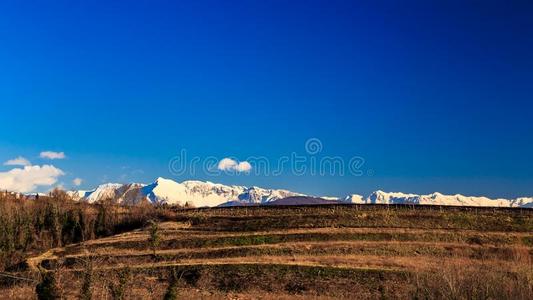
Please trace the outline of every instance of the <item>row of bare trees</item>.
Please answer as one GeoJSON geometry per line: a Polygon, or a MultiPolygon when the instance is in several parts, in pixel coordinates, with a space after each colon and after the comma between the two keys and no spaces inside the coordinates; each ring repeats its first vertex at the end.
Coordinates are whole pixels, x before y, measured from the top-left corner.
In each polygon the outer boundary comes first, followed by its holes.
{"type": "Polygon", "coordinates": [[[134,206],[129,207],[115,205],[110,201],[94,204],[80,203],[71,200],[65,192],[56,189],[46,197],[42,196],[37,199],[22,199],[6,193],[0,193],[0,244],[0,271],[19,263],[29,251],[42,251],[56,247],[61,247],[68,244],[81,242],[92,239],[126,231],[143,226],[147,221],[155,217],[157,213],[155,208],[148,206],[144,207],[134,206]]]}

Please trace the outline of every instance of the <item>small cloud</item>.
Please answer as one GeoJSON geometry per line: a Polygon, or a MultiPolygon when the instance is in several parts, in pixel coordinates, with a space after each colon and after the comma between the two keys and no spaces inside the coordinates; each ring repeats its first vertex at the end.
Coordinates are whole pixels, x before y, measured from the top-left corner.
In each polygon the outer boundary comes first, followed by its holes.
{"type": "Polygon", "coordinates": [[[235,168],[236,171],[241,172],[249,172],[252,168],[251,164],[246,161],[242,162],[240,162],[235,168]]]}
{"type": "Polygon", "coordinates": [[[247,161],[239,162],[236,161],[230,158],[223,158],[218,164],[218,169],[224,171],[248,172],[252,169],[252,166],[247,161]]]}
{"type": "Polygon", "coordinates": [[[31,165],[30,161],[25,158],[21,156],[17,157],[17,158],[9,160],[4,163],[4,165],[9,166],[31,166],[31,165]]]}
{"type": "Polygon", "coordinates": [[[42,158],[55,160],[53,159],[65,159],[66,157],[65,153],[63,152],[45,151],[44,151],[40,153],[40,157],[42,158]]]}
{"type": "Polygon", "coordinates": [[[218,169],[224,171],[229,171],[233,169],[237,164],[238,163],[234,160],[229,158],[223,158],[218,164],[218,169]]]}
{"type": "Polygon", "coordinates": [[[15,168],[6,172],[0,172],[0,188],[16,192],[24,193],[33,191],[38,186],[51,186],[55,184],[60,176],[64,175],[63,171],[51,165],[45,165],[41,166],[26,166],[23,168],[15,168]]]}
{"type": "Polygon", "coordinates": [[[73,184],[76,186],[80,186],[82,184],[83,180],[80,178],[77,178],[73,179],[73,184]]]}

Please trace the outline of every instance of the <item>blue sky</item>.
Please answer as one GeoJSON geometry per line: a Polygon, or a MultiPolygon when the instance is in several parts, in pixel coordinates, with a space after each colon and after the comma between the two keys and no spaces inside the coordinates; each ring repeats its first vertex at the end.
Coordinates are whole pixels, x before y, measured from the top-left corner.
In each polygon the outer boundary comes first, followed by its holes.
{"type": "MultiPolygon", "coordinates": [[[[0,160],[5,161],[21,156],[38,166],[51,165],[63,171],[56,183],[72,189],[74,177],[84,179],[80,188],[90,188],[102,182],[119,181],[151,182],[159,175],[177,180],[196,179],[225,183],[282,188],[318,195],[366,194],[377,189],[418,193],[442,192],[499,197],[533,196],[533,4],[529,1],[295,1],[112,1],[2,1],[0,8],[0,103],[1,107],[0,160]],[[201,172],[178,175],[169,172],[168,161],[185,148],[189,157],[245,160],[252,156],[263,156],[273,164],[291,152],[309,157],[304,145],[309,138],[319,139],[323,149],[314,157],[337,156],[346,161],[355,156],[364,158],[363,175],[295,175],[288,167],[276,176],[250,173],[211,175],[201,172]],[[67,158],[51,160],[39,157],[41,150],[64,152],[67,158]]],[[[22,167],[1,165],[0,173],[22,167]]]]}

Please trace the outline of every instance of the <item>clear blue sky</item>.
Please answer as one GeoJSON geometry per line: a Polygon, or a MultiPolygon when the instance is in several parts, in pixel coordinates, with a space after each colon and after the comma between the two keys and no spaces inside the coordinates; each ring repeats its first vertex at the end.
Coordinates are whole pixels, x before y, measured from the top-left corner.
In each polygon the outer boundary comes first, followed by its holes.
{"type": "MultiPolygon", "coordinates": [[[[231,184],[256,185],[322,195],[366,194],[377,189],[418,193],[441,192],[498,197],[533,196],[533,1],[308,1],[83,1],[6,1],[0,2],[0,161],[22,156],[37,165],[52,164],[67,173],[58,180],[70,189],[73,177],[83,178],[82,188],[89,188],[104,181],[129,181],[150,182],[160,175],[178,180],[199,179],[231,184]],[[191,156],[245,159],[250,156],[264,156],[273,161],[292,152],[305,153],[304,144],[310,138],[320,138],[323,148],[319,155],[358,156],[365,158],[364,176],[341,176],[293,175],[287,170],[278,176],[244,175],[225,175],[214,178],[200,172],[192,176],[174,176],[168,172],[168,160],[184,148],[191,156]],[[68,158],[51,162],[37,158],[42,150],[64,151],[68,158]]],[[[14,167],[0,165],[1,173],[14,167]]]]}

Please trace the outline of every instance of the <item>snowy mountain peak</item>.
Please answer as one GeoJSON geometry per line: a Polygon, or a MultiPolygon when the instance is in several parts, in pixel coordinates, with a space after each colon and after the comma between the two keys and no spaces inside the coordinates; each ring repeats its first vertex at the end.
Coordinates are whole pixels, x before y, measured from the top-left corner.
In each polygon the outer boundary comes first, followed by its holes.
{"type": "Polygon", "coordinates": [[[170,182],[174,182],[173,180],[164,178],[162,177],[158,177],[155,181],[154,183],[162,184],[166,184],[170,182]]]}
{"type": "Polygon", "coordinates": [[[263,203],[301,194],[291,192],[283,190],[264,189],[256,187],[230,186],[208,182],[190,180],[179,183],[172,180],[159,177],[152,183],[148,185],[138,184],[117,184],[113,183],[100,185],[95,189],[91,191],[73,191],[69,193],[73,199],[91,202],[91,203],[104,200],[111,199],[118,203],[132,205],[146,201],[156,204],[183,205],[188,205],[196,207],[202,207],[207,206],[211,207],[219,205],[229,201],[236,201],[239,203],[263,203]]]}
{"type": "Polygon", "coordinates": [[[408,194],[397,192],[386,192],[379,190],[372,193],[365,199],[358,195],[347,196],[342,202],[362,204],[412,204],[435,205],[464,206],[475,206],[498,207],[533,207],[533,198],[501,199],[492,199],[485,197],[478,197],[466,196],[458,194],[454,195],[446,195],[437,192],[427,195],[408,194]]]}
{"type": "Polygon", "coordinates": [[[438,192],[435,192],[431,194],[430,197],[436,199],[446,196],[438,192]]]}
{"type": "Polygon", "coordinates": [[[357,204],[361,204],[365,203],[364,197],[360,195],[354,194],[347,196],[341,200],[342,202],[347,203],[357,204]]]}

